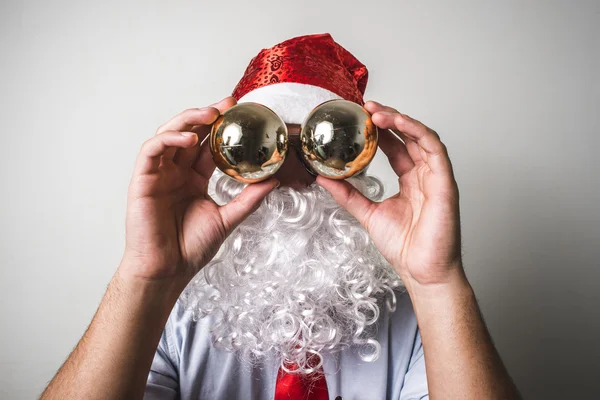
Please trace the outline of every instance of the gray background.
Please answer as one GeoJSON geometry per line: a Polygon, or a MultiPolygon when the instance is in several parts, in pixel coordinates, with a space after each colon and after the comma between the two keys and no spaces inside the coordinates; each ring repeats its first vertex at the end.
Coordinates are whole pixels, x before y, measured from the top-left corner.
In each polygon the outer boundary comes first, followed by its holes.
{"type": "MultiPolygon", "coordinates": [[[[194,2],[25,1],[0,3],[0,172],[1,176],[0,301],[1,316],[0,399],[27,399],[38,395],[85,330],[117,265],[123,249],[126,189],[140,143],[152,135],[158,125],[185,108],[207,105],[229,94],[251,57],[260,50],[292,36],[326,31],[368,65],[371,75],[367,97],[388,103],[434,127],[449,147],[460,187],[466,268],[500,352],[526,399],[592,398],[600,392],[600,321],[599,316],[600,203],[598,150],[600,146],[600,5],[598,1],[364,1],[357,3],[334,1],[240,1],[194,2]]],[[[372,169],[394,189],[396,181],[381,156],[372,169]]]]}

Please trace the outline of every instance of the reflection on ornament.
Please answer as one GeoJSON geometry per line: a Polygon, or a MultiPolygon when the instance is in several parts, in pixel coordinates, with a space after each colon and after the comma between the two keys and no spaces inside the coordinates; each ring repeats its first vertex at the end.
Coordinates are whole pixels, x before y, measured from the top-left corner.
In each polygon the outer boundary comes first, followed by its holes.
{"type": "Polygon", "coordinates": [[[272,111],[267,107],[254,103],[241,103],[225,111],[213,125],[210,137],[210,149],[216,166],[225,173],[244,183],[254,183],[262,181],[273,175],[281,167],[287,152],[288,135],[285,123],[272,111]]]}
{"type": "Polygon", "coordinates": [[[333,179],[345,179],[362,172],[372,160],[377,150],[377,128],[372,122],[370,114],[358,104],[345,100],[331,100],[316,107],[304,121],[300,135],[304,160],[315,173],[333,179]]]}

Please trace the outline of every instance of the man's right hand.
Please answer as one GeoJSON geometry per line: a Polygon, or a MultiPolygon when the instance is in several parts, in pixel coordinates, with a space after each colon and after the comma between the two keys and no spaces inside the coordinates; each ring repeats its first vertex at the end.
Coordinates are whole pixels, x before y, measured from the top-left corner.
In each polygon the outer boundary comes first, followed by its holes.
{"type": "Polygon", "coordinates": [[[225,239],[237,225],[258,208],[264,197],[278,185],[278,180],[272,179],[246,187],[241,194],[227,205],[220,207],[207,194],[208,183],[215,167],[210,152],[208,143],[201,144],[209,133],[211,125],[221,113],[236,104],[235,98],[229,97],[210,107],[186,110],[159,128],[155,136],[144,143],[138,157],[128,193],[126,248],[119,275],[150,280],[166,280],[176,282],[178,289],[182,289],[201,268],[212,259],[225,239]]]}

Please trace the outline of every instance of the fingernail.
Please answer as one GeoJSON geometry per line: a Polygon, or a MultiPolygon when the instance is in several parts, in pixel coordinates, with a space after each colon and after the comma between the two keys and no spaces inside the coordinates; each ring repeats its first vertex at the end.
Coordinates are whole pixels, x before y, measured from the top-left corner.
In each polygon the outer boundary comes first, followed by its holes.
{"type": "Polygon", "coordinates": [[[181,132],[181,135],[186,137],[195,136],[196,134],[192,132],[181,132]]]}

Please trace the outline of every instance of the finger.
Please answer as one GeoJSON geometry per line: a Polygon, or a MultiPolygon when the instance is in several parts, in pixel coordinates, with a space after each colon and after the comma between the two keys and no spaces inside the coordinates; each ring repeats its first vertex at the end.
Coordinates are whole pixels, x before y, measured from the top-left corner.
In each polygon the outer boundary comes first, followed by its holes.
{"type": "Polygon", "coordinates": [[[156,133],[157,135],[167,131],[190,131],[196,125],[208,125],[213,123],[218,117],[220,112],[217,108],[211,106],[203,108],[196,108],[188,109],[175,116],[171,120],[159,127],[156,133]]]}
{"type": "Polygon", "coordinates": [[[279,185],[279,181],[274,178],[268,180],[246,186],[242,192],[227,204],[219,208],[222,220],[227,233],[229,233],[259,207],[263,199],[267,195],[279,185]]]}
{"type": "Polygon", "coordinates": [[[366,226],[369,216],[373,209],[375,203],[368,199],[348,182],[343,180],[333,180],[318,176],[316,180],[318,184],[327,190],[331,194],[335,201],[348,211],[352,215],[364,226],[366,226]]]}
{"type": "Polygon", "coordinates": [[[385,129],[380,129],[379,132],[378,144],[379,146],[387,157],[390,164],[395,173],[400,177],[414,168],[415,164],[409,154],[405,145],[392,131],[385,129]]]}
{"type": "Polygon", "coordinates": [[[206,179],[209,180],[211,177],[216,167],[212,157],[209,144],[206,140],[205,142],[199,145],[200,150],[197,158],[193,165],[193,169],[206,179]]]}
{"type": "MultiPolygon", "coordinates": [[[[421,154],[421,150],[418,144],[408,137],[405,134],[394,127],[395,128],[390,128],[396,135],[402,139],[406,147],[409,154],[413,161],[416,165],[420,165],[424,163],[423,158],[421,154]]],[[[396,109],[386,106],[374,101],[368,101],[364,107],[372,114],[379,112],[399,113],[396,109]]]]}
{"type": "Polygon", "coordinates": [[[237,102],[235,98],[231,96],[229,96],[216,103],[211,106],[214,107],[218,109],[221,114],[223,113],[230,108],[237,104],[237,102]]]}
{"type": "MultiPolygon", "coordinates": [[[[176,152],[174,159],[174,163],[187,167],[191,166],[198,156],[200,149],[198,144],[197,146],[187,149],[181,149],[176,152]]],[[[198,134],[199,139],[197,143],[201,143],[210,132],[211,128],[210,124],[214,123],[214,120],[209,123],[194,125],[189,130],[198,134]]],[[[210,106],[211,107],[216,109],[221,114],[236,104],[236,99],[230,96],[210,106]]]]}
{"type": "Polygon", "coordinates": [[[160,160],[160,165],[164,165],[173,162],[173,159],[177,151],[177,147],[172,147],[163,152],[165,153],[161,155],[160,160]]]}
{"type": "Polygon", "coordinates": [[[176,164],[181,166],[188,167],[192,166],[198,157],[201,150],[200,147],[204,139],[207,137],[211,130],[211,125],[195,125],[191,131],[196,133],[198,137],[198,143],[194,146],[190,148],[182,149],[178,149],[175,155],[173,160],[176,164]]]}
{"type": "Polygon", "coordinates": [[[386,106],[380,103],[370,100],[365,103],[364,107],[369,113],[374,114],[377,112],[383,112],[398,113],[398,111],[390,106],[386,106]]]}
{"type": "Polygon", "coordinates": [[[373,101],[368,101],[365,105],[365,109],[366,109],[373,114],[381,114],[386,116],[391,113],[394,117],[393,124],[387,129],[396,129],[402,131],[409,139],[418,143],[428,153],[437,153],[441,151],[443,147],[443,145],[437,133],[418,121],[406,115],[400,113],[395,109],[373,101]],[[400,128],[401,125],[405,129],[400,128]]]}
{"type": "Polygon", "coordinates": [[[159,167],[161,158],[169,149],[176,148],[188,148],[196,145],[198,138],[196,134],[192,132],[167,131],[146,141],[143,145],[137,160],[135,170],[136,174],[148,174],[156,172],[159,167]]]}
{"type": "MultiPolygon", "coordinates": [[[[438,134],[418,121],[399,113],[378,112],[372,115],[373,122],[379,127],[385,129],[395,129],[403,133],[409,139],[418,144],[419,148],[419,156],[430,168],[433,173],[451,173],[451,166],[446,147],[440,140],[438,134]]],[[[413,160],[416,164],[420,161],[415,154],[413,160]]]]}

